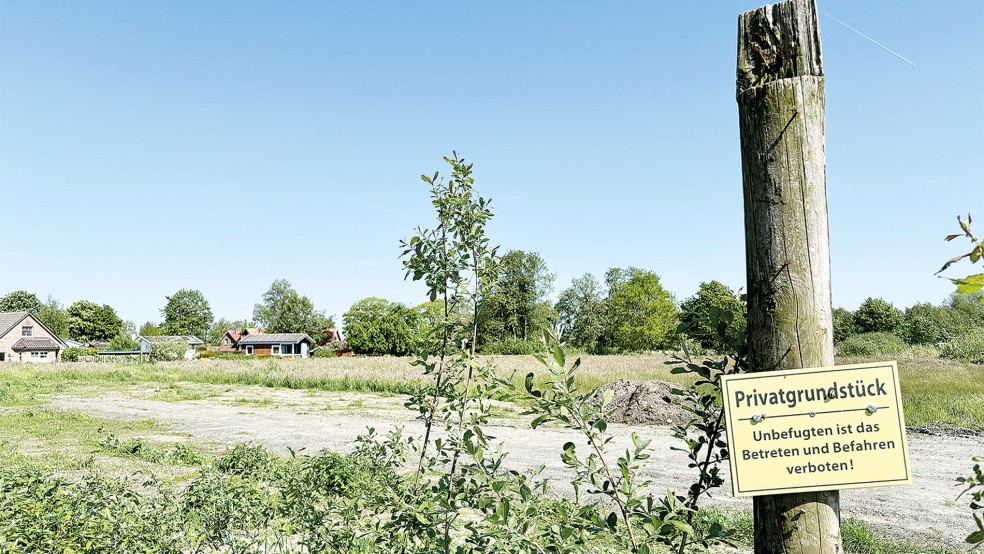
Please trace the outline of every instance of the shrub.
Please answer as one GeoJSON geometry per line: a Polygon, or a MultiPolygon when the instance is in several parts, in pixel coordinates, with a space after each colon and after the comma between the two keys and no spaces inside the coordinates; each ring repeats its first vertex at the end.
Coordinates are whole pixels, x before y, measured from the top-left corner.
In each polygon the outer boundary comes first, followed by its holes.
{"type": "Polygon", "coordinates": [[[848,310],[841,308],[837,308],[832,311],[833,334],[833,339],[835,343],[839,343],[858,332],[854,322],[854,314],[848,310]]]}
{"type": "Polygon", "coordinates": [[[173,361],[182,359],[188,347],[186,343],[178,340],[168,340],[168,341],[153,342],[150,357],[151,361],[173,361]]]}
{"type": "Polygon", "coordinates": [[[896,332],[901,325],[903,318],[902,312],[884,299],[868,297],[854,313],[854,322],[859,333],[883,332],[892,333],[896,332]]]}
{"type": "Polygon", "coordinates": [[[980,364],[984,364],[984,328],[978,328],[942,344],[940,347],[940,356],[946,358],[967,362],[980,364]]]}
{"type": "Polygon", "coordinates": [[[909,344],[931,344],[935,343],[941,339],[942,329],[930,318],[917,312],[907,311],[906,315],[900,330],[902,338],[909,344]]]}
{"type": "Polygon", "coordinates": [[[419,313],[403,305],[380,298],[371,297],[356,301],[343,316],[348,347],[357,353],[375,355],[392,355],[399,356],[411,354],[417,346],[420,339],[419,327],[421,317],[419,313]]]}
{"type": "Polygon", "coordinates": [[[849,337],[839,344],[837,348],[837,353],[842,356],[872,357],[899,354],[905,351],[907,346],[903,340],[897,336],[887,332],[876,332],[872,333],[863,333],[849,337]]]}
{"type": "Polygon", "coordinates": [[[80,358],[90,356],[96,356],[96,349],[92,348],[85,348],[74,347],[65,349],[62,353],[61,360],[65,362],[76,362],[80,360],[80,358]]]}

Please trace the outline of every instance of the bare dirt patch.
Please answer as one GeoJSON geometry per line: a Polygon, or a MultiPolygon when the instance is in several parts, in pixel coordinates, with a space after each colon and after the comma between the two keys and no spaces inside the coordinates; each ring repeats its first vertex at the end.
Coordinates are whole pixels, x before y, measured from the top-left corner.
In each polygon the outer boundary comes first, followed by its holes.
{"type": "Polygon", "coordinates": [[[640,381],[620,379],[595,389],[589,400],[593,405],[604,406],[605,412],[612,422],[634,425],[658,425],[662,426],[688,422],[690,414],[674,403],[672,389],[679,386],[662,381],[640,381]],[[611,390],[611,399],[607,404],[603,404],[607,392],[611,390]]]}
{"type": "MultiPolygon", "coordinates": [[[[402,424],[407,432],[421,435],[422,427],[403,406],[404,397],[353,393],[316,392],[244,386],[214,388],[206,391],[208,399],[169,402],[151,399],[153,391],[135,389],[96,397],[56,396],[51,399],[53,407],[81,411],[104,418],[152,418],[172,424],[175,431],[187,432],[193,441],[219,445],[253,441],[281,453],[300,450],[313,453],[320,450],[351,451],[353,440],[370,426],[382,433],[402,424]]],[[[861,519],[886,534],[927,544],[940,543],[965,550],[962,540],[973,528],[965,501],[957,501],[956,478],[969,473],[972,455],[984,453],[984,437],[978,434],[948,434],[936,428],[933,434],[909,432],[909,444],[914,476],[912,486],[845,490],[841,493],[842,516],[861,519]]],[[[496,418],[489,431],[509,454],[508,463],[520,470],[542,466],[562,493],[571,475],[559,459],[563,443],[570,441],[585,449],[584,441],[574,432],[558,427],[529,428],[528,420],[513,413],[496,418]]],[[[669,488],[684,492],[692,477],[684,454],[669,449],[678,444],[666,426],[617,424],[609,427],[614,437],[609,449],[616,453],[630,446],[630,435],[634,432],[652,440],[653,457],[642,473],[657,494],[669,488]]],[[[727,507],[750,508],[752,502],[731,497],[729,484],[711,501],[727,507]]],[[[188,383],[188,387],[212,387],[188,383]]]]}

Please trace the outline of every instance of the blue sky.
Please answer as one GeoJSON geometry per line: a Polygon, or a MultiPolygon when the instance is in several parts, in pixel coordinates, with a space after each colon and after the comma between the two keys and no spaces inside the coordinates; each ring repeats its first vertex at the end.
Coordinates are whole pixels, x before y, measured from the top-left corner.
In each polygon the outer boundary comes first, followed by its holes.
{"type": "MultiPolygon", "coordinates": [[[[336,319],[356,300],[373,295],[413,304],[425,299],[421,285],[404,282],[397,241],[433,221],[426,188],[418,175],[444,169],[441,157],[455,148],[475,164],[476,185],[497,213],[487,232],[504,249],[538,250],[557,277],[555,295],[584,271],[601,277],[608,267],[634,265],[656,271],[680,301],[695,292],[700,281],[717,279],[737,288],[744,285],[744,250],[737,112],[734,93],[737,14],[761,5],[759,1],[651,2],[164,2],[0,1],[0,225],[0,294],[22,288],[66,303],[82,299],[111,304],[125,320],[159,320],[165,297],[184,287],[202,290],[217,316],[243,319],[274,279],[285,278],[336,319]]],[[[943,11],[922,2],[820,1],[827,99],[827,173],[834,305],[853,309],[867,296],[881,296],[900,306],[944,299],[952,287],[932,273],[965,245],[940,240],[956,228],[955,215],[969,211],[984,216],[984,2],[955,0],[943,11]],[[830,17],[841,20],[916,64],[908,63],[830,17]]]]}

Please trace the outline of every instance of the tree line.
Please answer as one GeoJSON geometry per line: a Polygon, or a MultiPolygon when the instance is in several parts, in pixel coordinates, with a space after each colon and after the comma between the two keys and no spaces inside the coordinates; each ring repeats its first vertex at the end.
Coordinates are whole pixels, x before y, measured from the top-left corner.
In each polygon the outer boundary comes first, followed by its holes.
{"type": "MultiPolygon", "coordinates": [[[[525,354],[539,352],[542,332],[553,329],[569,347],[594,354],[640,352],[678,349],[685,343],[690,350],[722,350],[718,333],[709,326],[713,310],[743,314],[742,296],[717,280],[701,283],[696,293],[679,303],[653,271],[635,267],[609,269],[601,281],[589,272],[577,277],[551,302],[556,277],[539,253],[512,249],[498,259],[494,278],[475,315],[463,309],[455,315],[463,324],[477,324],[477,351],[487,354],[525,354]]],[[[328,341],[327,329],[336,327],[334,321],[284,279],[275,280],[253,308],[252,319],[232,320],[214,317],[208,301],[199,290],[182,289],[165,298],[160,324],[148,321],[139,327],[120,318],[111,306],[81,299],[66,307],[50,296],[43,302],[33,293],[17,290],[0,298],[0,311],[31,311],[55,334],[82,342],[106,342],[115,350],[137,349],[133,336],[190,335],[218,345],[226,330],[259,327],[270,333],[305,332],[321,345],[328,341]]],[[[834,338],[839,354],[853,356],[892,355],[909,346],[936,345],[943,356],[984,363],[984,306],[972,295],[955,293],[939,305],[923,302],[901,310],[882,298],[868,298],[853,312],[840,307],[833,311],[834,338]]],[[[345,347],[359,354],[403,356],[415,352],[444,316],[444,307],[438,299],[411,306],[377,297],[358,299],[343,315],[345,347]]],[[[743,316],[726,323],[728,340],[736,341],[746,330],[743,316]]]]}
{"type": "Polygon", "coordinates": [[[165,306],[160,310],[162,318],[160,323],[149,321],[137,328],[133,322],[123,320],[110,305],[80,299],[66,307],[50,295],[44,303],[34,293],[22,290],[11,292],[0,298],[0,312],[21,311],[31,312],[57,336],[85,343],[106,342],[111,350],[136,350],[139,346],[134,336],[194,336],[212,344],[218,344],[227,330],[238,330],[251,327],[260,327],[270,333],[305,332],[320,344],[328,340],[326,330],[335,326],[333,318],[316,309],[308,297],[300,294],[287,280],[279,279],[274,281],[254,307],[252,319],[233,321],[223,318],[216,319],[207,300],[200,290],[182,289],[165,298],[165,306]]]}

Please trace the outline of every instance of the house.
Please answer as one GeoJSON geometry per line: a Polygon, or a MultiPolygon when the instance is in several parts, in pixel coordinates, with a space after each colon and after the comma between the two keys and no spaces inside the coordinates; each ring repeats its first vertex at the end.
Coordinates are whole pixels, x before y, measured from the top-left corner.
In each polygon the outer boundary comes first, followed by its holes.
{"type": "Polygon", "coordinates": [[[45,326],[42,322],[29,312],[0,312],[0,362],[9,361],[20,361],[42,363],[47,363],[59,361],[61,352],[65,347],[59,338],[45,326]]]}
{"type": "Polygon", "coordinates": [[[198,346],[202,345],[205,343],[196,337],[192,336],[139,336],[138,340],[140,344],[140,352],[148,354],[152,352],[155,344],[175,342],[185,343],[186,349],[183,355],[184,359],[190,360],[195,358],[198,346]]]}
{"type": "Polygon", "coordinates": [[[238,343],[242,335],[238,330],[226,330],[225,333],[219,343],[219,350],[223,352],[228,352],[237,350],[238,343]]]}
{"type": "Polygon", "coordinates": [[[249,356],[271,356],[307,358],[314,342],[310,336],[305,333],[282,333],[264,334],[250,334],[240,338],[238,350],[249,356]]]}

